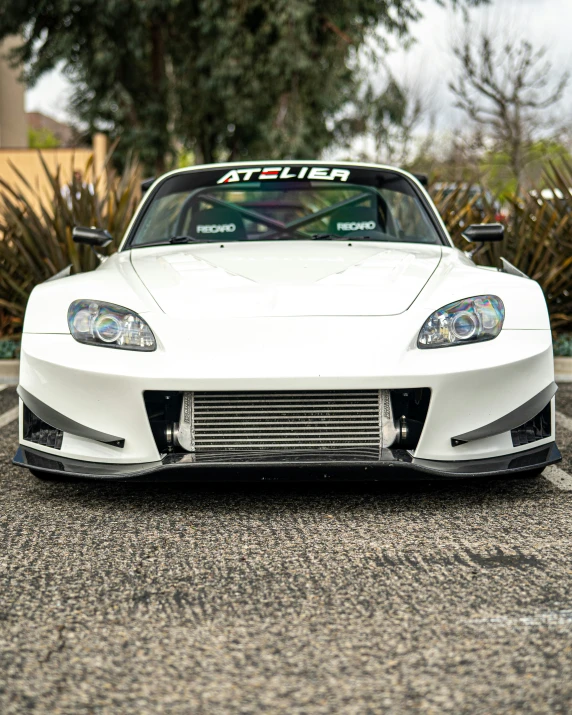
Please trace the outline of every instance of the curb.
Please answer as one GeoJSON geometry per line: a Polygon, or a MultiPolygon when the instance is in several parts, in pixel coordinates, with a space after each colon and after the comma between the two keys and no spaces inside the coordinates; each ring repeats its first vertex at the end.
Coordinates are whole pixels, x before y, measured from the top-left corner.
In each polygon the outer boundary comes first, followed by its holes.
{"type": "Polygon", "coordinates": [[[20,360],[15,359],[8,359],[4,360],[0,360],[0,384],[18,384],[20,360]]]}
{"type": "Polygon", "coordinates": [[[572,382],[572,357],[554,357],[555,371],[555,382],[572,382]]]}

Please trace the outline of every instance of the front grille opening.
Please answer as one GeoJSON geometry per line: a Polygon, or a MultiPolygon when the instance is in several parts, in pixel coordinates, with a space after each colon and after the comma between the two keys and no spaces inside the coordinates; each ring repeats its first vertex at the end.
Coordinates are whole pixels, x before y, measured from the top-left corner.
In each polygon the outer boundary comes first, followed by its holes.
{"type": "Polygon", "coordinates": [[[512,443],[514,447],[526,445],[546,438],[551,436],[552,416],[552,412],[551,401],[547,406],[533,418],[519,427],[511,430],[512,443]]]}
{"type": "Polygon", "coordinates": [[[417,445],[428,411],[431,393],[430,388],[417,388],[419,389],[397,390],[390,390],[394,417],[398,419],[405,417],[410,427],[410,433],[415,426],[416,435],[416,439],[408,441],[414,441],[413,448],[417,445]]]}
{"type": "MultiPolygon", "coordinates": [[[[193,451],[198,454],[210,452],[243,453],[249,452],[300,453],[318,452],[359,453],[368,458],[378,459],[383,445],[382,428],[383,399],[381,390],[310,390],[306,391],[270,391],[198,392],[192,393],[192,417],[193,451]]],[[[430,396],[429,388],[389,391],[394,421],[398,436],[395,446],[404,449],[414,449],[418,443],[428,411],[430,396]]],[[[152,432],[160,453],[189,451],[178,445],[177,432],[184,392],[145,391],[144,399],[152,432]]]]}
{"type": "Polygon", "coordinates": [[[24,404],[23,407],[23,436],[24,440],[55,449],[61,449],[63,435],[63,431],[57,429],[43,421],[36,415],[24,404]]]}

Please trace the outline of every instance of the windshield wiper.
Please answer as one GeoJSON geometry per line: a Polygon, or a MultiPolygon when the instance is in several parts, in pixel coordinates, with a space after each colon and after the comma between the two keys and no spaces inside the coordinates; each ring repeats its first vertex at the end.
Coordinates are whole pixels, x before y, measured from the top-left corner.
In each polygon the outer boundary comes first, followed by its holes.
{"type": "Polygon", "coordinates": [[[164,246],[166,245],[173,244],[202,243],[221,242],[221,238],[199,238],[183,235],[185,236],[174,236],[147,243],[137,244],[131,245],[130,248],[140,248],[164,246]]]}
{"type": "Polygon", "coordinates": [[[174,236],[168,239],[169,244],[178,244],[193,243],[200,242],[200,243],[214,240],[216,241],[220,241],[220,239],[209,239],[193,237],[186,235],[177,235],[179,236],[174,236]]]}
{"type": "Polygon", "coordinates": [[[366,240],[373,240],[369,235],[361,236],[341,236],[337,234],[327,233],[320,233],[318,234],[312,234],[311,237],[312,240],[341,240],[345,241],[366,240]]]}

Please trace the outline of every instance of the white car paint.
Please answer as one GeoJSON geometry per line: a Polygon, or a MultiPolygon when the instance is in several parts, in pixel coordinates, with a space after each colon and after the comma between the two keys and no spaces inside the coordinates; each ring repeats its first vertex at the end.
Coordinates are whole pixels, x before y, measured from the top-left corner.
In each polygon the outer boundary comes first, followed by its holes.
{"type": "Polygon", "coordinates": [[[21,383],[32,394],[70,418],[100,430],[126,437],[124,450],[65,434],[61,456],[125,464],[159,460],[141,397],[144,390],[189,390],[355,389],[431,387],[432,393],[428,423],[432,429],[424,431],[415,454],[420,458],[442,460],[473,459],[497,456],[526,448],[512,448],[509,433],[452,448],[450,437],[497,419],[534,396],[548,384],[553,365],[550,331],[503,331],[494,342],[425,351],[415,347],[416,332],[411,324],[408,332],[400,330],[400,318],[271,318],[186,321],[179,339],[173,332],[176,321],[157,322],[155,329],[162,346],[154,354],[93,348],[76,342],[70,335],[25,335],[21,365],[21,383]],[[161,338],[164,334],[170,336],[166,345],[161,338]]]}
{"type": "Polygon", "coordinates": [[[313,315],[392,315],[401,313],[408,309],[438,266],[441,256],[441,246],[398,245],[358,242],[341,243],[295,240],[295,247],[291,241],[217,244],[186,246],[184,250],[175,246],[132,250],[131,255],[132,264],[143,283],[166,314],[180,316],[182,306],[188,306],[192,315],[237,317],[313,315]]]}
{"type": "MultiPolygon", "coordinates": [[[[126,307],[146,317],[154,331],[153,320],[161,321],[163,315],[175,315],[178,323],[202,317],[254,317],[327,315],[332,316],[397,315],[405,312],[415,320],[416,334],[428,315],[444,305],[470,296],[487,294],[500,295],[505,305],[506,315],[503,329],[550,330],[550,323],[542,290],[535,281],[478,267],[458,249],[436,246],[363,243],[349,247],[343,242],[307,242],[296,240],[269,245],[266,241],[251,244],[193,245],[141,248],[115,254],[95,271],[37,285],[32,293],[24,324],[24,334],[69,334],[67,311],[71,301],[82,298],[105,301],[126,307]],[[362,260],[347,262],[355,248],[362,260]],[[232,258],[217,260],[218,252],[232,258]],[[273,276],[272,281],[265,274],[265,265],[273,276]],[[275,261],[275,250],[284,260],[275,261]],[[149,318],[148,313],[155,313],[157,318],[149,318]]],[[[159,339],[170,341],[172,335],[159,335],[159,339]]]]}
{"type": "MultiPolygon", "coordinates": [[[[396,389],[426,387],[432,391],[427,422],[414,456],[432,460],[472,460],[516,453],[529,447],[513,447],[509,432],[453,447],[450,438],[502,417],[539,393],[554,380],[550,325],[542,290],[533,280],[477,267],[466,255],[451,246],[348,242],[299,241],[178,245],[131,249],[116,254],[95,271],[42,284],[33,290],[26,314],[22,345],[20,383],[28,392],[62,414],[89,427],[126,438],[122,449],[65,433],[61,451],[26,442],[21,431],[20,442],[39,451],[91,462],[134,464],[156,462],[160,459],[143,404],[143,390],[396,389]],[[79,344],[71,337],[67,323],[67,307],[78,298],[119,304],[144,316],[157,339],[158,349],[148,354],[79,344]],[[440,307],[467,297],[488,294],[501,297],[507,312],[501,335],[489,342],[426,350],[417,348],[417,335],[428,316],[440,307]]],[[[553,441],[553,437],[537,442],[534,447],[553,441]]]]}

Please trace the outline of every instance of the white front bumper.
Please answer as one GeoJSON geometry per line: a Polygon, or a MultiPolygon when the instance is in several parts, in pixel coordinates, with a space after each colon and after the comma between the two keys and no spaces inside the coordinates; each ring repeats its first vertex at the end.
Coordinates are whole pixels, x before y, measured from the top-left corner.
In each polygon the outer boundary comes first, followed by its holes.
{"type": "MultiPolygon", "coordinates": [[[[431,401],[424,430],[414,456],[429,460],[474,460],[516,453],[531,446],[513,447],[509,432],[452,448],[451,438],[499,419],[535,396],[554,380],[551,335],[550,330],[503,330],[497,339],[480,344],[419,351],[412,336],[406,345],[396,318],[353,317],[349,318],[265,318],[230,321],[185,321],[183,335],[177,335],[174,320],[167,330],[156,333],[171,336],[169,341],[159,339],[159,349],[152,353],[140,353],[78,344],[69,334],[25,334],[22,345],[20,383],[24,389],[59,413],[87,427],[126,438],[122,449],[65,433],[61,451],[26,442],[20,434],[21,443],[45,452],[88,461],[127,464],[154,462],[159,459],[142,398],[145,390],[199,391],[204,390],[404,389],[430,387],[431,401]]],[[[553,441],[554,436],[536,444],[553,441]]]]}

